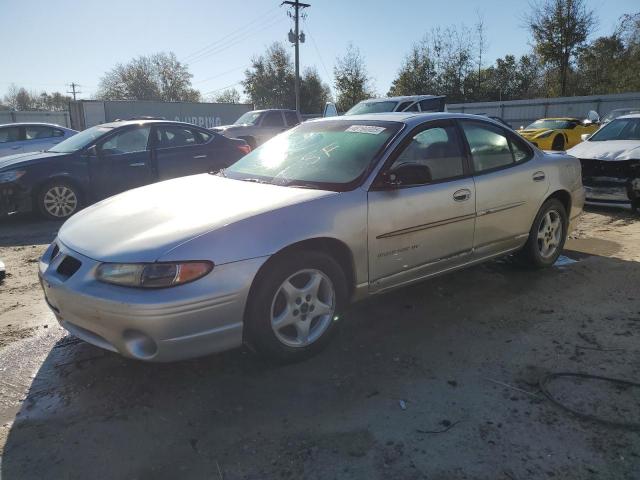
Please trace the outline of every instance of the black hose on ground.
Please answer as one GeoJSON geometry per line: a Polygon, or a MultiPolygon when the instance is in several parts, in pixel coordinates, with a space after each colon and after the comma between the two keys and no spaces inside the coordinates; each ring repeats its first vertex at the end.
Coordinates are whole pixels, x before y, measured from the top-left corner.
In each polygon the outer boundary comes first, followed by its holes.
{"type": "Polygon", "coordinates": [[[600,380],[618,384],[633,388],[640,388],[640,383],[608,377],[581,373],[565,372],[559,372],[547,375],[539,380],[539,387],[542,393],[554,404],[580,418],[591,421],[596,422],[613,427],[634,430],[640,430],[640,423],[636,422],[619,422],[601,418],[597,416],[584,413],[566,405],[558,400],[551,394],[547,388],[548,383],[553,380],[562,377],[582,378],[600,380]]]}

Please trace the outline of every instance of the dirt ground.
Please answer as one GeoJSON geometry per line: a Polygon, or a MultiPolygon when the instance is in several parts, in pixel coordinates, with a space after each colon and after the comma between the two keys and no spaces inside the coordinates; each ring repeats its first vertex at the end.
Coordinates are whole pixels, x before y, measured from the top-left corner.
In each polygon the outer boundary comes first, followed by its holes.
{"type": "MultiPolygon", "coordinates": [[[[6,479],[56,478],[197,479],[628,479],[640,479],[640,432],[576,418],[544,398],[537,381],[549,372],[584,372],[640,382],[640,219],[627,213],[610,210],[590,210],[583,215],[579,228],[568,242],[565,255],[577,261],[543,271],[526,271],[505,259],[415,285],[356,305],[345,316],[341,330],[326,352],[301,364],[276,367],[242,349],[215,356],[167,365],[149,364],[127,360],[66,335],[43,302],[37,279],[37,259],[60,225],[16,218],[0,223],[0,258],[5,261],[9,275],[0,288],[0,418],[1,478],[6,479]]],[[[604,382],[560,379],[548,387],[563,403],[617,421],[640,423],[640,388],[615,388],[604,382]]]]}

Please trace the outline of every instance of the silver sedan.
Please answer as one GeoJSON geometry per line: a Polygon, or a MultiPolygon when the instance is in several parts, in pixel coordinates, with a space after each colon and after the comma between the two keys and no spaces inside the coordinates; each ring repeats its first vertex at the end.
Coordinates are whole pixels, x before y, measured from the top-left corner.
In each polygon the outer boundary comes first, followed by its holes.
{"type": "Polygon", "coordinates": [[[284,361],[298,360],[325,346],[340,323],[340,313],[349,302],[514,252],[532,267],[548,267],[555,262],[584,201],[579,160],[563,154],[547,154],[535,148],[512,131],[485,117],[447,113],[431,114],[393,113],[335,118],[307,122],[272,139],[222,172],[175,179],[129,191],[88,207],[66,222],[38,265],[45,297],[64,329],[94,345],[140,360],[169,361],[223,351],[248,343],[261,352],[284,361]]]}

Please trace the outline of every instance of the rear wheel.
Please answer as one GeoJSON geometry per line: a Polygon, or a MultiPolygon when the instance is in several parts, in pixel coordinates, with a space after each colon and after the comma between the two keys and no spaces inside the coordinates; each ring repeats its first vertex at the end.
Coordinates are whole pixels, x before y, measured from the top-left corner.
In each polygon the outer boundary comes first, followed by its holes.
{"type": "Polygon", "coordinates": [[[563,136],[561,135],[557,135],[554,139],[552,145],[552,150],[557,151],[563,151],[565,148],[565,140],[563,136]]]}
{"type": "Polygon", "coordinates": [[[249,302],[246,321],[248,338],[260,353],[280,361],[289,362],[300,360],[318,352],[328,343],[336,328],[337,314],[347,301],[347,285],[344,273],[336,261],[324,253],[302,251],[276,260],[258,280],[252,291],[253,297],[249,302]]]}
{"type": "Polygon", "coordinates": [[[81,198],[79,189],[69,182],[62,180],[56,180],[45,185],[41,190],[37,198],[38,208],[41,214],[46,218],[53,220],[62,220],[68,218],[79,210],[81,198]]]}
{"type": "Polygon", "coordinates": [[[568,226],[567,215],[566,211],[563,205],[558,199],[553,198],[546,201],[538,212],[530,231],[528,240],[520,254],[521,258],[527,264],[536,268],[542,268],[550,266],[554,264],[562,251],[566,238],[568,226]]]}

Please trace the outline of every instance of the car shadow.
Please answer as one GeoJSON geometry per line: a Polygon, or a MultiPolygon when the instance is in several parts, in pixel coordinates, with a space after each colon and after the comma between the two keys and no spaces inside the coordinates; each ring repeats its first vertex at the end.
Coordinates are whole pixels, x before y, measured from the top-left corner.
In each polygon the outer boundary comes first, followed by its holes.
{"type": "MultiPolygon", "coordinates": [[[[417,417],[395,417],[386,435],[415,435],[416,422],[423,422],[434,411],[456,410],[448,402],[463,378],[482,368],[477,359],[491,351],[488,364],[517,364],[520,351],[508,343],[545,322],[554,311],[540,307],[537,297],[546,299],[573,291],[587,299],[593,286],[588,268],[628,270],[633,262],[567,251],[578,264],[536,271],[520,268],[509,260],[494,262],[372,298],[346,311],[342,327],[326,351],[297,365],[275,365],[243,348],[209,357],[169,364],[152,364],[129,360],[66,335],[45,348],[25,395],[9,429],[2,460],[1,478],[299,478],[312,466],[320,469],[313,478],[335,477],[334,465],[354,465],[356,475],[363,462],[375,463],[376,454],[385,455],[390,444],[372,434],[392,413],[402,414],[397,398],[413,395],[407,403],[416,411],[416,385],[422,385],[429,407],[417,417]]],[[[444,449],[475,448],[452,435],[439,437],[444,449]]],[[[478,398],[454,397],[468,409],[473,420],[478,398]]],[[[383,470],[395,478],[410,478],[398,471],[383,470]]],[[[504,400],[497,395],[495,409],[504,400]]]]}
{"type": "Polygon", "coordinates": [[[0,218],[0,247],[5,247],[28,246],[36,244],[47,244],[52,242],[64,221],[52,221],[43,219],[34,214],[17,214],[4,218],[0,218]]]}

